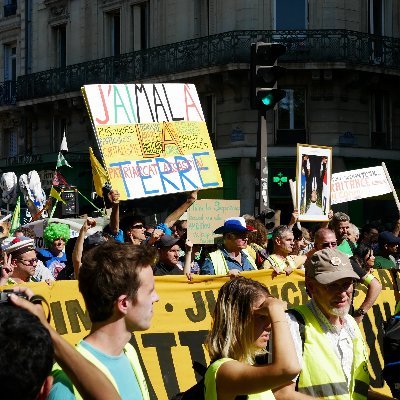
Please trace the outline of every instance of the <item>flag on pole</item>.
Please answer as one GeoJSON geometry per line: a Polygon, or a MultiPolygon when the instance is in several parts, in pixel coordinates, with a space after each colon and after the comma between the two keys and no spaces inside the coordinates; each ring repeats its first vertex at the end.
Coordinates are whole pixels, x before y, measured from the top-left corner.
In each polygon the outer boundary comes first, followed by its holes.
{"type": "Polygon", "coordinates": [[[108,180],[108,176],[106,171],[102,165],[100,163],[95,156],[91,147],[89,147],[90,158],[92,170],[93,180],[95,188],[95,190],[98,196],[103,197],[103,193],[102,189],[108,180]]]}
{"type": "Polygon", "coordinates": [[[54,187],[52,187],[50,192],[50,196],[54,198],[58,201],[60,201],[64,203],[65,205],[66,203],[61,197],[59,193],[59,191],[58,193],[54,187]]]}
{"type": "Polygon", "coordinates": [[[15,231],[20,225],[20,210],[21,212],[20,205],[20,197],[18,196],[17,202],[12,216],[11,223],[10,231],[10,235],[14,235],[13,234],[15,231]]]}
{"type": "Polygon", "coordinates": [[[49,197],[46,202],[46,203],[42,209],[36,214],[33,216],[31,216],[30,222],[36,221],[43,213],[43,212],[48,210],[51,204],[51,198],[49,197]]]}
{"type": "Polygon", "coordinates": [[[67,161],[61,153],[62,152],[59,152],[57,161],[57,165],[56,167],[58,168],[62,166],[67,166],[71,168],[73,167],[67,162],[67,161]]]}
{"type": "Polygon", "coordinates": [[[60,172],[56,171],[55,171],[52,182],[53,187],[54,186],[58,186],[62,185],[67,187],[71,187],[70,186],[64,177],[60,172]]]}
{"type": "Polygon", "coordinates": [[[64,128],[62,143],[61,141],[60,151],[63,151],[68,152],[68,147],[66,137],[66,133],[64,128]]]}

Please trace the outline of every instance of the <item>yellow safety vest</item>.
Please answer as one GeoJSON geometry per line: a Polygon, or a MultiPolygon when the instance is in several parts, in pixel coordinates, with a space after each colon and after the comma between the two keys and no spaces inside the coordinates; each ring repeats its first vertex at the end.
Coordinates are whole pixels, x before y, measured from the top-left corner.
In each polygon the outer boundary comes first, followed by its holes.
{"type": "MultiPolygon", "coordinates": [[[[127,343],[124,349],[125,354],[129,361],[135,374],[136,378],[142,394],[143,400],[150,400],[150,397],[145,377],[142,370],[136,351],[132,345],[127,343]]],[[[109,371],[107,367],[102,363],[91,353],[79,344],[76,346],[76,350],[80,353],[89,361],[93,364],[100,370],[104,373],[104,374],[111,382],[119,394],[119,392],[116,381],[109,371]]],[[[82,397],[79,393],[75,386],[73,386],[75,396],[77,400],[82,400],[82,397]]],[[[53,368],[53,372],[60,369],[60,368],[56,363],[53,368]]]]}
{"type": "Polygon", "coordinates": [[[368,357],[366,347],[361,332],[353,318],[348,318],[349,323],[351,323],[356,335],[353,341],[353,362],[351,378],[351,382],[348,383],[339,360],[332,347],[330,342],[317,319],[310,309],[305,305],[294,307],[303,317],[305,322],[305,339],[303,349],[303,366],[298,381],[297,390],[302,393],[315,397],[333,400],[367,400],[369,386],[368,357]]]}
{"type": "MultiPolygon", "coordinates": [[[[222,251],[218,249],[218,250],[215,251],[210,253],[209,256],[211,260],[214,267],[214,271],[215,275],[225,275],[229,273],[229,269],[226,260],[222,251]]],[[[254,260],[245,249],[241,251],[247,256],[247,259],[255,270],[257,270],[257,267],[254,260]]]]}
{"type": "MultiPolygon", "coordinates": [[[[230,358],[223,358],[216,361],[209,366],[207,370],[204,378],[205,396],[205,400],[217,400],[216,377],[219,367],[224,363],[233,360],[230,358]]],[[[248,400],[275,400],[275,396],[273,394],[271,390],[260,393],[254,394],[248,396],[248,400]]]]}

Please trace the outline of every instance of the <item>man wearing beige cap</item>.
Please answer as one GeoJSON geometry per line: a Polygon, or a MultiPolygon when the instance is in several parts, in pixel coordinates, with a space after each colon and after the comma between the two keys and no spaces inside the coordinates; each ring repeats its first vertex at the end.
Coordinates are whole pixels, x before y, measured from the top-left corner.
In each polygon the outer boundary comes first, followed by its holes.
{"type": "Polygon", "coordinates": [[[358,325],[352,317],[348,314],[353,294],[353,282],[359,278],[352,268],[348,257],[337,249],[327,248],[316,252],[305,262],[306,274],[306,286],[311,297],[309,303],[293,308],[288,315],[289,323],[302,369],[296,381],[277,389],[274,394],[277,399],[308,399],[312,398],[335,399],[355,399],[360,400],[367,399],[369,386],[368,359],[367,349],[358,325]]]}

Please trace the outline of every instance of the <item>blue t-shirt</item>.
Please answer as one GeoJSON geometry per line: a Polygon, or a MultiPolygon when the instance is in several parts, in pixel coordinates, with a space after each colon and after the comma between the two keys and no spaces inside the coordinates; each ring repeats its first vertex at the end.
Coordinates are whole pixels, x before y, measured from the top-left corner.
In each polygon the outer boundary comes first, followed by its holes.
{"type": "MultiPolygon", "coordinates": [[[[136,377],[129,360],[123,351],[119,356],[111,356],[102,352],[95,348],[85,341],[81,341],[80,345],[97,358],[109,371],[117,383],[119,393],[122,400],[144,400],[136,377]]],[[[75,400],[75,398],[72,383],[64,372],[56,374],[53,386],[47,399],[48,400],[75,400]]]]}
{"type": "Polygon", "coordinates": [[[62,255],[59,257],[55,256],[47,249],[38,249],[37,252],[38,257],[45,265],[50,271],[55,279],[56,279],[59,273],[65,268],[67,260],[66,255],[63,251],[62,255]]]}
{"type": "MultiPolygon", "coordinates": [[[[221,250],[226,261],[229,270],[233,269],[237,269],[240,271],[254,271],[253,265],[249,262],[248,257],[242,250],[241,255],[242,265],[236,260],[230,257],[226,249],[222,247],[221,250]]],[[[210,258],[206,258],[203,265],[200,268],[200,275],[215,275],[215,271],[214,266],[210,258]]]]}

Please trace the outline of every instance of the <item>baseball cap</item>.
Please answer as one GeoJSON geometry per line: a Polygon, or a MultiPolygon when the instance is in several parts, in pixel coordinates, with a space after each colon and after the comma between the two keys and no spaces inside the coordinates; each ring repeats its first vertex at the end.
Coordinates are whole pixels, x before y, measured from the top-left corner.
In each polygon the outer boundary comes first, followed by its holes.
{"type": "Polygon", "coordinates": [[[1,243],[1,247],[3,251],[7,254],[11,254],[14,256],[22,254],[35,249],[35,243],[34,239],[23,236],[17,237],[8,237],[1,243]]]}
{"type": "Polygon", "coordinates": [[[320,284],[329,284],[344,278],[350,278],[359,279],[359,277],[352,268],[351,262],[347,256],[336,248],[325,248],[325,249],[315,252],[310,259],[307,260],[305,264],[305,270],[306,276],[316,279],[320,284]]]}
{"type": "Polygon", "coordinates": [[[220,234],[234,232],[247,232],[256,231],[256,229],[251,226],[246,225],[245,220],[243,217],[231,217],[233,218],[229,218],[224,221],[224,225],[218,228],[213,232],[216,234],[220,234]]]}
{"type": "Polygon", "coordinates": [[[88,236],[84,239],[83,246],[85,249],[94,247],[99,245],[105,242],[106,240],[102,233],[103,232],[98,231],[93,234],[88,236]]]}
{"type": "Polygon", "coordinates": [[[170,235],[164,235],[155,243],[157,243],[157,247],[169,247],[174,245],[181,239],[172,236],[170,235]]]}
{"type": "Polygon", "coordinates": [[[386,231],[384,231],[379,234],[378,240],[380,243],[389,244],[400,244],[400,237],[395,236],[392,232],[386,231]]]}

